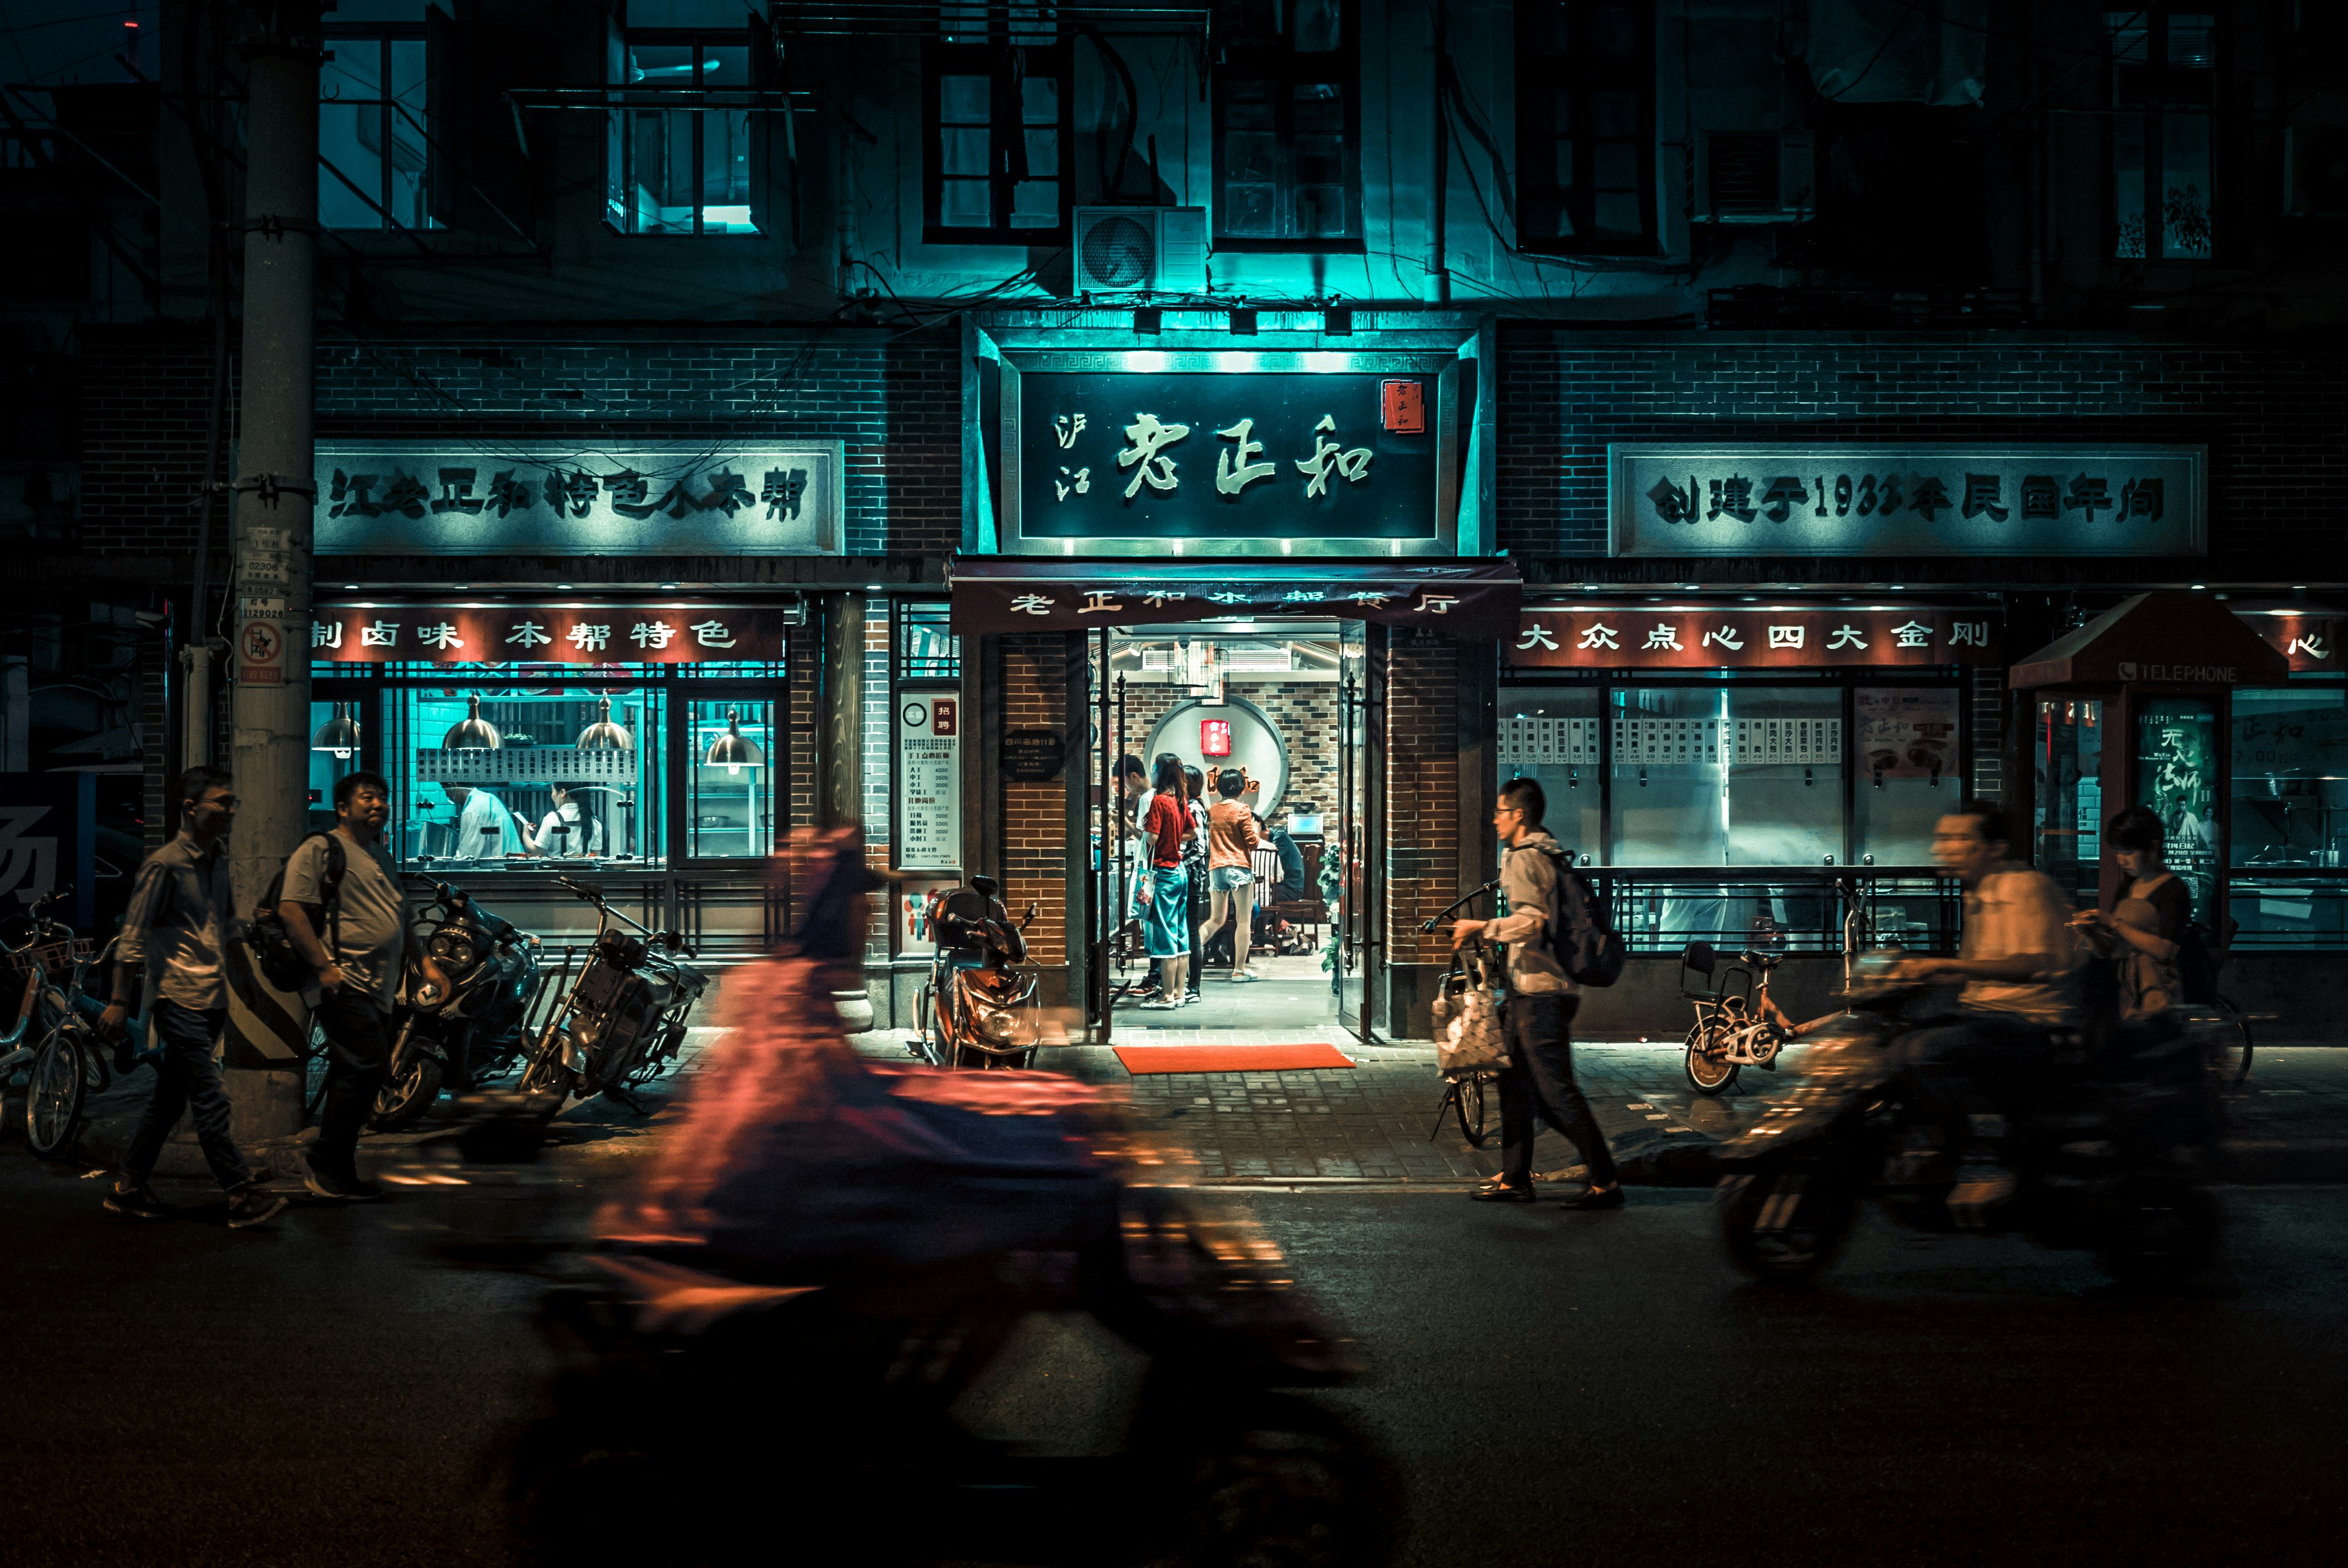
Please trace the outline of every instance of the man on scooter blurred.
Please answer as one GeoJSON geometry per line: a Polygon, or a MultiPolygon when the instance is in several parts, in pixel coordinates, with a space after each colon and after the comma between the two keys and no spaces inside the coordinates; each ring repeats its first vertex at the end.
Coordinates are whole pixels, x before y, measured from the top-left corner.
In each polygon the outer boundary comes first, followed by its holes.
{"type": "Polygon", "coordinates": [[[1932,848],[1936,863],[1957,876],[1964,887],[1962,936],[1958,958],[1916,958],[1901,967],[1906,978],[1962,979],[1958,1020],[1910,1034],[1898,1046],[1900,1063],[1928,1097],[1955,1142],[1962,1163],[1949,1206],[1960,1224],[1976,1227],[2016,1193],[2017,1180],[2000,1154],[2005,1122],[1998,1109],[2050,1053],[2050,1032],[2079,1024],[2076,975],[2081,955],[2069,925],[2070,910],[2052,878],[2011,858],[2005,814],[1994,804],[1968,800],[1937,823],[1932,848]]]}

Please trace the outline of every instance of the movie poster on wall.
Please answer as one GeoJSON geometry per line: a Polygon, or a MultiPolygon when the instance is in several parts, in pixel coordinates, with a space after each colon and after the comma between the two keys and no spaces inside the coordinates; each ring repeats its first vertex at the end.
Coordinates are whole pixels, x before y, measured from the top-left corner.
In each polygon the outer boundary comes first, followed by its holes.
{"type": "Polygon", "coordinates": [[[1959,692],[1950,688],[1861,688],[1854,692],[1859,766],[1867,776],[1888,779],[1939,779],[1958,773],[1959,692]]]}

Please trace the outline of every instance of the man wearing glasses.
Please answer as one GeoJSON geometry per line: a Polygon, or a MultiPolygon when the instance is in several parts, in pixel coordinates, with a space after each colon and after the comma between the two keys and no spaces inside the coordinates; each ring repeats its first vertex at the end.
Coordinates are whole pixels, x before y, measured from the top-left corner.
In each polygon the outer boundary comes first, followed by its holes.
{"type": "MultiPolygon", "coordinates": [[[[191,1110],[205,1161],[229,1196],[229,1225],[243,1229],[270,1221],[287,1205],[283,1197],[262,1192],[230,1132],[231,1109],[213,1053],[226,1020],[229,999],[226,948],[242,935],[242,924],[234,915],[225,847],[238,804],[227,771],[200,765],[186,771],[180,780],[181,830],[141,863],[118,947],[112,1001],[99,1020],[100,1035],[123,1040],[125,1021],[135,1002],[150,995],[149,1022],[160,1050],[153,1095],[125,1156],[122,1174],[103,1200],[107,1210],[137,1219],[167,1218],[175,1212],[151,1194],[147,1184],[164,1143],[183,1114],[191,1110]]],[[[118,1047],[117,1066],[129,1070],[123,1051],[118,1047]]]]}

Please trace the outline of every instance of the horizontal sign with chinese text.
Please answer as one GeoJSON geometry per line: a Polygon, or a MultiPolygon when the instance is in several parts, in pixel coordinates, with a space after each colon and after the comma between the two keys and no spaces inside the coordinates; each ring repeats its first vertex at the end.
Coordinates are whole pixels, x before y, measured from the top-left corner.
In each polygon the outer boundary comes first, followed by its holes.
{"type": "Polygon", "coordinates": [[[1216,562],[1095,562],[976,558],[956,560],[952,579],[953,625],[962,634],[1047,631],[1268,615],[1354,619],[1427,630],[1462,638],[1500,639],[1514,633],[1522,584],[1512,562],[1354,564],[1227,560],[1216,562]]]}
{"type": "Polygon", "coordinates": [[[1894,665],[1995,665],[2001,662],[2001,621],[1993,612],[1917,607],[1834,610],[1579,605],[1524,608],[1507,657],[1516,666],[1624,669],[1792,668],[1894,665]]]}
{"type": "Polygon", "coordinates": [[[315,552],[324,555],[595,554],[837,554],[842,547],[842,442],[672,442],[602,451],[475,442],[321,443],[316,456],[315,552]]]}
{"type": "Polygon", "coordinates": [[[1609,445],[1610,554],[1625,557],[1849,556],[2187,556],[2206,554],[2206,447],[2196,446],[1721,445],[1636,443],[1609,445]]]}
{"type": "Polygon", "coordinates": [[[512,606],[386,604],[375,606],[322,605],[313,611],[309,655],[313,660],[343,662],[528,662],[605,663],[782,661],[793,611],[781,608],[745,609],[668,605],[541,608],[512,606]]]}
{"type": "Polygon", "coordinates": [[[1117,373],[1029,371],[1019,382],[1019,535],[1029,541],[1120,538],[1214,540],[1311,538],[1429,540],[1437,535],[1437,433],[1428,417],[1437,377],[1307,373],[1117,373]],[[1398,379],[1420,389],[1415,400],[1385,390],[1398,379]]]}
{"type": "Polygon", "coordinates": [[[2343,618],[2324,610],[2302,611],[2254,611],[2242,614],[2242,619],[2288,658],[2292,671],[2328,671],[2343,666],[2333,657],[2337,645],[2337,622],[2343,618]]]}

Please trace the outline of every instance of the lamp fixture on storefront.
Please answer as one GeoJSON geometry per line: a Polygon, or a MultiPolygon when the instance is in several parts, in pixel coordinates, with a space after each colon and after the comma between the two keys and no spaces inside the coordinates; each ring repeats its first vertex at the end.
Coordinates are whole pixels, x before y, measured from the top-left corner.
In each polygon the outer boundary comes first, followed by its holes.
{"type": "Polygon", "coordinates": [[[480,715],[481,699],[477,695],[468,697],[468,717],[448,730],[442,743],[442,750],[498,749],[502,747],[502,739],[498,730],[480,715]]]}
{"type": "Polygon", "coordinates": [[[361,742],[360,727],[350,711],[351,704],[338,702],[333,705],[332,717],[314,733],[310,749],[331,753],[339,760],[348,760],[359,748],[361,742]]]}
{"type": "Polygon", "coordinates": [[[585,727],[577,737],[576,747],[582,750],[607,749],[633,750],[633,741],[629,732],[611,719],[612,702],[607,694],[599,699],[597,721],[585,727]]]}
{"type": "Polygon", "coordinates": [[[764,753],[757,745],[740,733],[737,711],[728,709],[726,733],[715,740],[704,758],[705,765],[713,766],[725,765],[730,773],[737,773],[743,767],[762,765],[764,753]]]}

